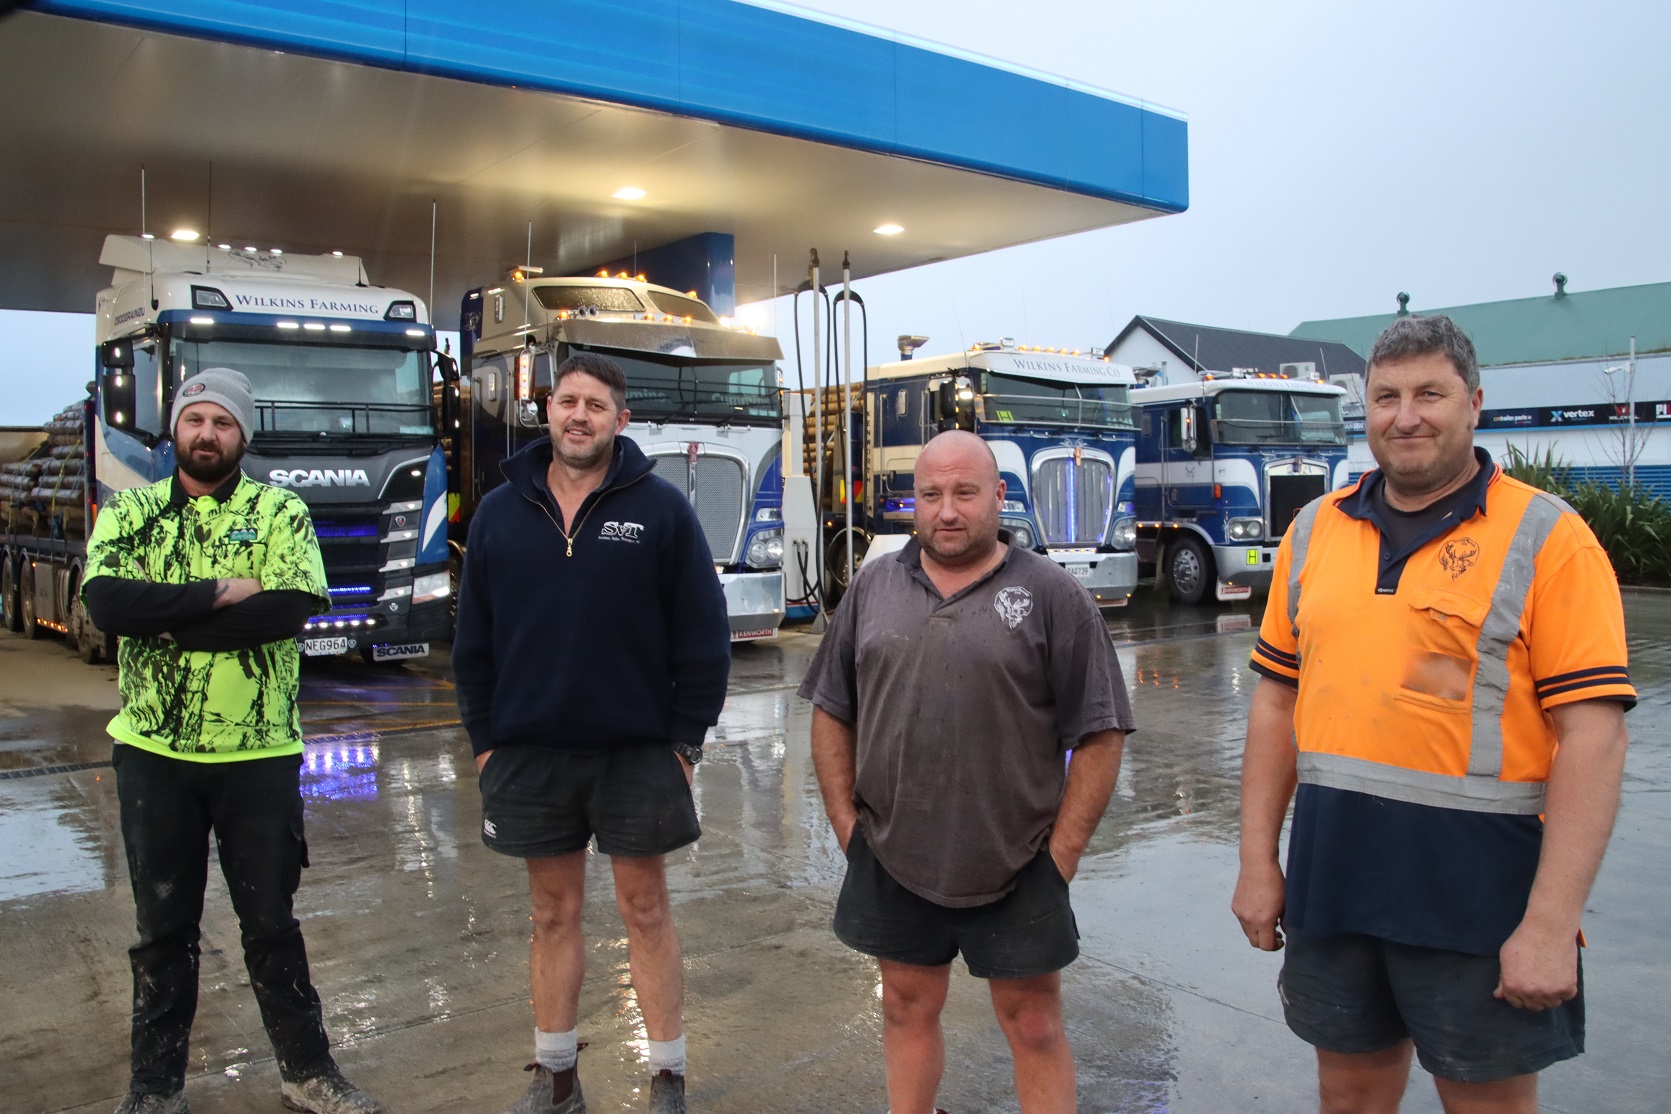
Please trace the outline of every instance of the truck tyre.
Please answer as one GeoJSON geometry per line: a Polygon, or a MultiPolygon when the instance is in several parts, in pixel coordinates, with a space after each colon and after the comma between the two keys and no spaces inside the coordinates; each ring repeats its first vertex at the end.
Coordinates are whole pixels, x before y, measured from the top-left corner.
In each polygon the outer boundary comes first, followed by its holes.
{"type": "Polygon", "coordinates": [[[1216,584],[1216,570],[1210,553],[1205,545],[1193,536],[1185,536],[1173,543],[1167,550],[1166,570],[1172,596],[1176,602],[1187,605],[1197,605],[1205,601],[1216,584]]]}
{"type": "Polygon", "coordinates": [[[11,553],[0,554],[0,621],[6,630],[14,632],[21,631],[23,626],[20,611],[20,593],[15,561],[11,553]]]}
{"type": "MultiPolygon", "coordinates": [[[[822,580],[826,607],[831,610],[836,607],[848,587],[846,531],[840,531],[834,535],[827,548],[822,580]]],[[[854,530],[853,536],[854,574],[862,565],[863,559],[868,549],[869,535],[861,530],[854,530]]]]}
{"type": "Polygon", "coordinates": [[[108,636],[95,627],[80,597],[80,575],[79,571],[72,577],[68,625],[72,642],[81,660],[88,664],[99,664],[115,660],[108,636]]]}
{"type": "Polygon", "coordinates": [[[19,610],[22,634],[31,639],[40,639],[46,632],[46,628],[40,625],[36,611],[35,592],[35,575],[32,562],[25,560],[21,563],[20,589],[21,605],[19,610]]]}

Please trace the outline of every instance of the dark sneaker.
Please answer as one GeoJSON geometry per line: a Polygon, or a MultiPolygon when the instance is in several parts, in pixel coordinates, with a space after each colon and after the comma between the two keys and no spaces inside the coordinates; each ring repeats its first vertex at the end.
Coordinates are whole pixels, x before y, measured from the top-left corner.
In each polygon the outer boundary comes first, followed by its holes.
{"type": "Polygon", "coordinates": [[[386,1108],[376,1099],[350,1082],[333,1066],[322,1074],[300,1081],[282,1081],[281,1086],[281,1100],[287,1108],[312,1114],[386,1114],[386,1108]]]}
{"type": "Polygon", "coordinates": [[[539,1063],[530,1063],[523,1070],[535,1073],[534,1077],[526,1091],[504,1114],[586,1114],[586,1104],[576,1068],[572,1067],[561,1072],[553,1072],[539,1063]]]}
{"type": "Polygon", "coordinates": [[[665,1069],[656,1073],[651,1079],[649,1106],[650,1114],[686,1114],[687,1110],[685,1099],[685,1076],[665,1069]]]}
{"type": "Polygon", "coordinates": [[[188,1103],[182,1090],[169,1095],[133,1092],[130,1091],[113,1114],[188,1114],[188,1103]]]}

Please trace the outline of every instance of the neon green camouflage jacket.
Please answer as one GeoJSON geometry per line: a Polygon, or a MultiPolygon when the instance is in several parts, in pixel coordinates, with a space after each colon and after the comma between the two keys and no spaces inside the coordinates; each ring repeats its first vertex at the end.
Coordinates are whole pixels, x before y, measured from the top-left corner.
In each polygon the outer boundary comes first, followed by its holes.
{"type": "MultiPolygon", "coordinates": [[[[103,575],[172,585],[221,578],[258,578],[264,590],[301,590],[318,597],[318,614],[330,606],[320,549],[305,504],[293,493],[243,477],[223,503],[210,496],[172,500],[174,478],[119,493],[100,510],[88,545],[86,581],[103,575]]],[[[119,685],[123,706],[107,727],[115,740],[176,758],[214,762],[301,753],[302,739],[298,705],[300,655],[294,638],[218,653],[184,649],[170,639],[122,637],[118,654],[119,685]]]]}

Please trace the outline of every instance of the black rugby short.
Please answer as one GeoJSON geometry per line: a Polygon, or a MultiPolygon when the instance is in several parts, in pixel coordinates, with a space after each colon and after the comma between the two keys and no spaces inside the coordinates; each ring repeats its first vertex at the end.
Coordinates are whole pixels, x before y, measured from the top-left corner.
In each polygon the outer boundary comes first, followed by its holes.
{"type": "Polygon", "coordinates": [[[853,949],[878,958],[918,966],[947,966],[960,952],[972,976],[989,979],[1031,978],[1061,970],[1077,959],[1079,934],[1064,881],[1046,845],[1021,872],[1016,889],[993,903],[967,908],[948,908],[929,901],[901,886],[876,859],[856,825],[848,847],[848,867],[835,910],[834,929],[838,938],[853,949]]]}
{"type": "Polygon", "coordinates": [[[620,746],[599,753],[577,753],[526,746],[501,747],[493,752],[479,776],[483,815],[483,842],[489,849],[520,858],[552,857],[583,850],[594,835],[599,853],[613,856],[646,857],[664,854],[695,841],[701,835],[693,799],[680,760],[667,744],[620,746]]]}
{"type": "Polygon", "coordinates": [[[1288,1025],[1301,1038],[1322,1050],[1348,1054],[1379,1052],[1410,1037],[1423,1068],[1438,1077],[1459,1082],[1487,1082],[1533,1073],[1583,1052],[1585,1031],[1581,966],[1578,997],[1556,1007],[1534,1013],[1492,997],[1499,978],[1498,958],[1400,944],[1365,935],[1306,936],[1289,930],[1279,988],[1288,1025]]]}

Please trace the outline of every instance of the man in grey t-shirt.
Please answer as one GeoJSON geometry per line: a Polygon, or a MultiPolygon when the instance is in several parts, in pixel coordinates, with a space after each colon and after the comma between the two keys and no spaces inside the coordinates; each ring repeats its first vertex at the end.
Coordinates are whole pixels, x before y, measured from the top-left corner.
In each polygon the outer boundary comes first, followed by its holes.
{"type": "Polygon", "coordinates": [[[1075,1109],[1074,1063],[1062,1023],[1059,971],[1078,957],[1077,934],[1067,886],[1112,794],[1131,713],[1115,652],[1093,599],[1069,574],[1038,554],[1011,546],[997,528],[1005,490],[989,447],[969,432],[941,433],[923,449],[915,473],[915,538],[903,551],[867,562],[840,606],[799,692],[814,704],[812,751],[828,815],[849,862],[834,919],[839,939],[878,960],[883,990],[885,1056],[891,1114],[931,1114],[944,1064],[940,1021],[954,957],[961,952],[972,975],[989,980],[994,1009],[1014,1055],[1016,1088],[1023,1114],[1058,1114],[1075,1109]]]}

